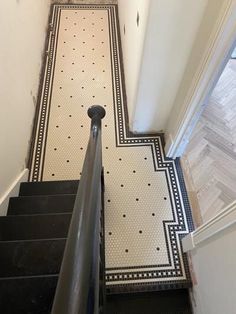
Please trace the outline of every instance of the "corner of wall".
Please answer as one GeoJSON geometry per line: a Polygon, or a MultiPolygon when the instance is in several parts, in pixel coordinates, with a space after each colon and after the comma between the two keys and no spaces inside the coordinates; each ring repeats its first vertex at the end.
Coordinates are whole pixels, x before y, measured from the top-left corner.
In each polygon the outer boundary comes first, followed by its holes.
{"type": "Polygon", "coordinates": [[[29,181],[28,180],[29,171],[26,167],[16,178],[11,185],[7,190],[2,196],[0,199],[0,216],[2,216],[6,215],[9,201],[10,197],[13,197],[18,196],[20,185],[23,182],[29,181]]]}

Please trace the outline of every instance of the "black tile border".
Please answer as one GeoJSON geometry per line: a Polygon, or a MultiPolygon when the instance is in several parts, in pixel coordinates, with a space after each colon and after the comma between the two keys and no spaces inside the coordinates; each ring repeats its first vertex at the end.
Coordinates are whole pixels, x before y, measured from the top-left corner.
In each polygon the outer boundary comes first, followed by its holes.
{"type": "Polygon", "coordinates": [[[188,222],[189,230],[191,232],[195,230],[194,222],[193,219],[192,215],[192,211],[188,197],[187,189],[185,184],[183,172],[181,165],[180,159],[179,157],[175,159],[175,164],[178,177],[180,184],[180,188],[182,196],[183,202],[184,202],[185,210],[188,222]]]}
{"type": "Polygon", "coordinates": [[[49,24],[46,43],[46,50],[44,56],[44,62],[43,69],[41,77],[41,85],[39,90],[36,113],[36,118],[34,126],[34,137],[32,141],[31,151],[30,158],[30,167],[29,180],[35,182],[42,181],[44,160],[45,154],[46,149],[42,149],[46,142],[48,125],[47,120],[49,120],[50,112],[50,94],[52,90],[49,85],[53,83],[53,79],[51,78],[52,72],[52,68],[55,64],[55,58],[53,58],[56,54],[56,49],[53,48],[57,45],[58,28],[59,24],[58,19],[61,19],[58,15],[59,10],[55,7],[51,6],[51,10],[49,16],[49,24]]]}
{"type": "MultiPolygon", "coordinates": [[[[44,42],[44,46],[42,56],[42,60],[39,80],[38,87],[37,99],[35,113],[33,123],[33,127],[31,136],[31,140],[28,159],[27,162],[27,166],[30,170],[30,173],[33,167],[33,163],[34,149],[37,139],[37,125],[40,118],[39,114],[40,112],[40,104],[42,96],[43,86],[44,76],[47,63],[47,56],[46,52],[47,52],[49,46],[50,36],[51,23],[53,11],[53,7],[51,5],[48,20],[48,24],[46,32],[46,37],[44,42]]],[[[30,175],[29,173],[29,177],[30,179],[30,175]]]]}

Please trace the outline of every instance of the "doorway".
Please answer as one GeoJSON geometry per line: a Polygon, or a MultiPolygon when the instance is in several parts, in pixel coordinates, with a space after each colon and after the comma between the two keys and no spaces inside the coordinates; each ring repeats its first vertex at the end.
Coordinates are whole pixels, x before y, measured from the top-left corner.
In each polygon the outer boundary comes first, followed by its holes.
{"type": "Polygon", "coordinates": [[[236,196],[236,48],[227,63],[215,87],[212,92],[202,113],[194,129],[181,160],[191,204],[195,218],[196,225],[200,225],[214,216],[221,210],[235,200],[236,196]]]}

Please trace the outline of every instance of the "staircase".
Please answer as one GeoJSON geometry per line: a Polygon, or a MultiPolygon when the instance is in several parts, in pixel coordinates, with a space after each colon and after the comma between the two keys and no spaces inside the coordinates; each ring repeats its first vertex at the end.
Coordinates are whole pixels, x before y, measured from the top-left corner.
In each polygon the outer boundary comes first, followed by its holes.
{"type": "MultiPolygon", "coordinates": [[[[52,305],[69,226],[79,181],[50,181],[52,182],[22,183],[20,189],[19,196],[10,199],[8,211],[8,216],[0,218],[0,250],[1,254],[0,265],[0,311],[5,314],[36,313],[50,313],[52,305]]],[[[187,290],[173,290],[169,291],[128,294],[108,295],[106,313],[113,314],[175,313],[191,313],[187,290]]]]}
{"type": "Polygon", "coordinates": [[[78,186],[79,181],[59,181],[56,182],[23,183],[20,188],[19,197],[15,197],[10,199],[8,211],[8,216],[0,218],[0,250],[1,254],[0,265],[0,309],[1,313],[50,313],[65,245],[73,207],[78,186]]]}

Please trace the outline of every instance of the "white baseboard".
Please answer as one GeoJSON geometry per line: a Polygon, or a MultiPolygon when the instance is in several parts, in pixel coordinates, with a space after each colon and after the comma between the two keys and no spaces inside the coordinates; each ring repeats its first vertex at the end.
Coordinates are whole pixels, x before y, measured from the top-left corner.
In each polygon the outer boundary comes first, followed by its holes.
{"type": "Polygon", "coordinates": [[[2,216],[6,215],[8,206],[10,196],[11,197],[18,196],[20,185],[23,181],[24,182],[28,181],[28,177],[29,171],[26,167],[14,181],[8,189],[3,195],[0,199],[0,216],[2,216]]]}
{"type": "Polygon", "coordinates": [[[236,223],[236,200],[233,202],[218,214],[207,222],[198,228],[193,232],[184,237],[182,241],[183,247],[183,251],[186,252],[192,250],[196,248],[205,241],[229,227],[236,223]]]}

